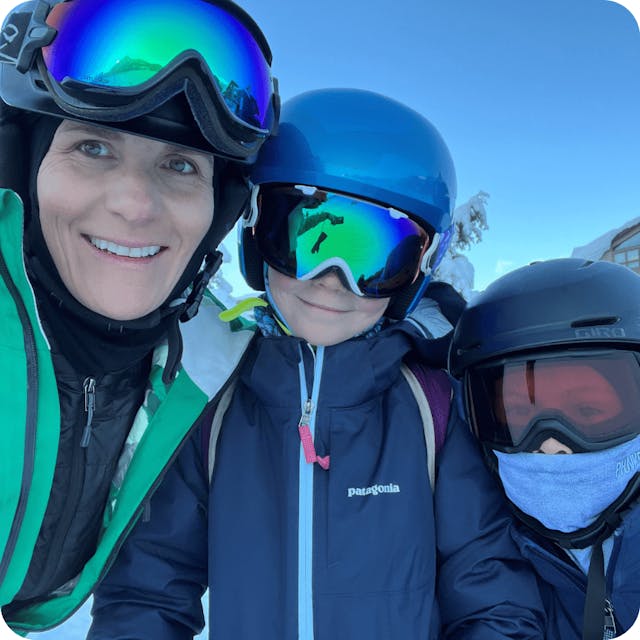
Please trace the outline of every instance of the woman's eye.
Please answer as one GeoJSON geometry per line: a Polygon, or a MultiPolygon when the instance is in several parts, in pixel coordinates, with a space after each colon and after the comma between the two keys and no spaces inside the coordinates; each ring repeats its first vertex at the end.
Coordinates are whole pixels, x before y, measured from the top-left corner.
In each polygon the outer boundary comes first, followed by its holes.
{"type": "Polygon", "coordinates": [[[168,160],[167,165],[173,171],[183,174],[193,174],[198,172],[194,164],[187,160],[183,158],[175,158],[168,160]]]}
{"type": "Polygon", "coordinates": [[[105,144],[98,141],[84,141],[78,144],[78,149],[87,155],[96,157],[109,155],[109,150],[105,144]]]}

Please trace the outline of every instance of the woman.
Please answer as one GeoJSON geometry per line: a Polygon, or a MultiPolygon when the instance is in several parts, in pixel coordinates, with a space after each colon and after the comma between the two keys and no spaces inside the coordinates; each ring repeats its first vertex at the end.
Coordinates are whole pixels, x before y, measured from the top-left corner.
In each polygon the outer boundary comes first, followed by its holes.
{"type": "Polygon", "coordinates": [[[0,73],[0,185],[14,190],[0,189],[0,375],[5,382],[0,393],[5,440],[0,463],[0,602],[4,619],[17,630],[42,629],[59,623],[81,604],[112,558],[204,406],[235,366],[249,335],[224,333],[224,345],[216,341],[216,319],[203,312],[181,332],[177,323],[195,316],[207,283],[217,265],[215,247],[238,216],[247,198],[244,168],[251,163],[277,118],[277,99],[270,73],[271,56],[267,43],[252,19],[232,3],[203,0],[144,0],[133,5],[125,0],[69,0],[55,3],[45,16],[37,3],[21,5],[8,15],[3,28],[0,73]],[[217,355],[223,375],[208,365],[217,355]],[[153,49],[162,40],[162,52],[153,49]]]}

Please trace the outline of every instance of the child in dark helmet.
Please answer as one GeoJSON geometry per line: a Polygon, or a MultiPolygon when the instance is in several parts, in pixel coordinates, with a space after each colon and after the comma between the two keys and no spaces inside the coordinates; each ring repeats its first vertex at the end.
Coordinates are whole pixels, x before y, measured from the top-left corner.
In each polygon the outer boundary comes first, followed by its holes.
{"type": "Polygon", "coordinates": [[[209,373],[194,373],[194,354],[233,370],[230,330],[217,319],[217,306],[204,304],[201,314],[182,331],[179,322],[193,318],[216,263],[216,245],[238,217],[250,193],[246,179],[249,166],[277,116],[267,44],[251,18],[231,2],[192,0],[65,0],[46,3],[25,2],[10,12],[3,25],[0,79],[0,405],[3,445],[0,451],[0,603],[3,617],[15,631],[42,630],[65,620],[86,599],[210,397],[218,390],[214,366],[209,373]],[[256,89],[258,110],[223,100],[220,76],[256,89]],[[214,336],[203,346],[198,333],[214,336]]]}
{"type": "Polygon", "coordinates": [[[248,357],[198,439],[192,439],[151,501],[149,521],[139,523],[95,596],[91,640],[125,638],[188,638],[201,620],[200,595],[210,587],[210,637],[219,640],[383,640],[542,638],[542,606],[531,569],[519,556],[509,534],[510,519],[465,423],[460,419],[445,372],[423,368],[426,382],[439,388],[427,410],[443,428],[439,434],[422,419],[416,396],[403,372],[405,359],[437,364],[432,348],[452,330],[434,302],[422,296],[442,238],[450,227],[456,180],[449,152],[433,125],[411,109],[378,94],[352,90],[323,90],[300,95],[285,104],[278,134],[267,142],[253,173],[253,203],[240,238],[244,277],[266,296],[251,300],[259,330],[248,357]],[[428,467],[435,456],[433,487],[428,467]]]}
{"type": "Polygon", "coordinates": [[[640,606],[640,407],[640,277],[625,267],[605,262],[565,259],[536,263],[503,276],[475,298],[461,316],[451,348],[451,370],[463,378],[472,429],[484,447],[486,458],[521,523],[514,536],[523,554],[534,563],[545,600],[548,621],[546,635],[549,640],[603,640],[627,631],[637,618],[640,606]]]}

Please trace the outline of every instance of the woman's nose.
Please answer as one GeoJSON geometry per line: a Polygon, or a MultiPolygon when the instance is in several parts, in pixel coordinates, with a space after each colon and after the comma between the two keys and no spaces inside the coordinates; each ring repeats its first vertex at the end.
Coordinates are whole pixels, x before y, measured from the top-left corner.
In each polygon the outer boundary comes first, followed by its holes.
{"type": "Polygon", "coordinates": [[[158,187],[146,171],[140,168],[133,170],[129,167],[127,171],[122,171],[116,178],[118,184],[106,189],[107,197],[107,208],[114,213],[134,224],[143,224],[154,218],[158,213],[160,206],[158,195],[158,187]]]}

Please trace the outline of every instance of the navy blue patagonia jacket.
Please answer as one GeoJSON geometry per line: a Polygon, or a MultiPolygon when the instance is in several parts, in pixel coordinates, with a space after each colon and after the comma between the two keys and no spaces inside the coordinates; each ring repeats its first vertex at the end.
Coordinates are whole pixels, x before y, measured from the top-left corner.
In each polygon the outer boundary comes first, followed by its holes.
{"type": "MultiPolygon", "coordinates": [[[[550,640],[582,640],[582,623],[587,583],[585,574],[562,549],[541,539],[536,539],[531,531],[523,526],[514,530],[514,537],[523,555],[531,560],[539,577],[540,588],[548,618],[545,639],[550,640]]],[[[615,621],[616,637],[628,631],[637,619],[640,608],[640,503],[636,503],[625,516],[621,525],[615,533],[613,545],[606,573],[606,596],[615,621]]]]}
{"type": "Polygon", "coordinates": [[[369,336],[314,350],[297,338],[258,336],[243,367],[218,440],[210,490],[201,438],[197,435],[189,442],[151,501],[150,519],[139,522],[95,596],[90,640],[187,639],[202,630],[201,593],[210,588],[210,638],[217,640],[427,640],[439,638],[486,640],[543,638],[544,613],[533,571],[520,555],[510,534],[511,518],[454,401],[446,439],[438,455],[434,492],[428,480],[425,438],[416,400],[400,371],[401,360],[410,353],[428,362],[429,337],[421,314],[369,336]],[[304,460],[298,429],[303,407],[311,397],[310,420],[317,456],[329,459],[329,468],[304,460]]]}

